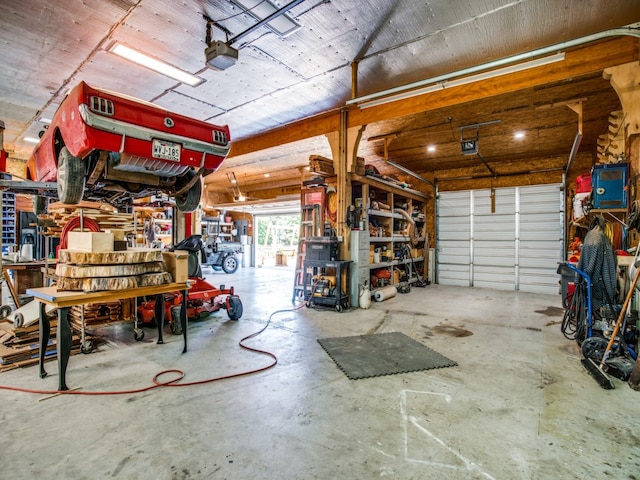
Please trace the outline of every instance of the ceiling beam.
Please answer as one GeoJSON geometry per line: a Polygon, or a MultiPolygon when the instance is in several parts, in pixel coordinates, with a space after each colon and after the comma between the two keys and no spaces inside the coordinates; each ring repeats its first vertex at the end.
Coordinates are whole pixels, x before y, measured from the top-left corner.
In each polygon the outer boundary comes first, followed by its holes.
{"type": "MultiPolygon", "coordinates": [[[[547,84],[598,72],[610,67],[636,61],[639,55],[638,40],[631,37],[621,37],[592,44],[566,52],[565,61],[542,66],[531,70],[519,72],[447,89],[364,109],[354,106],[350,108],[348,119],[349,127],[364,125],[450,106],[547,84]]],[[[249,137],[235,140],[228,157],[239,156],[338,131],[340,124],[340,110],[336,109],[249,137]]]]}

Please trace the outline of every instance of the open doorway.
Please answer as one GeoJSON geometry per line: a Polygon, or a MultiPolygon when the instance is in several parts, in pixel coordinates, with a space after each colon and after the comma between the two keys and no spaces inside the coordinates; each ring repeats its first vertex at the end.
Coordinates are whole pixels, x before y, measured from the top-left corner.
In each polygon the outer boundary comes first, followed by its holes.
{"type": "Polygon", "coordinates": [[[300,213],[293,214],[255,216],[255,223],[257,227],[256,252],[256,267],[270,266],[285,267],[295,268],[295,263],[298,243],[300,224],[300,213]]]}

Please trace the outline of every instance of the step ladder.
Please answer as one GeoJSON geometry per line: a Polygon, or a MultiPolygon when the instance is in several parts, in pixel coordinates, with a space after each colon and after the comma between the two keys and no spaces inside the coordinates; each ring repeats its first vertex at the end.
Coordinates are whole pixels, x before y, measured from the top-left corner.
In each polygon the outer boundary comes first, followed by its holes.
{"type": "MultiPolygon", "coordinates": [[[[299,300],[306,301],[310,292],[305,292],[305,267],[304,269],[306,239],[310,238],[319,231],[320,217],[320,204],[301,205],[301,215],[300,228],[296,258],[296,262],[292,302],[293,303],[299,300]]],[[[309,279],[307,279],[306,286],[310,285],[309,279]]]]}

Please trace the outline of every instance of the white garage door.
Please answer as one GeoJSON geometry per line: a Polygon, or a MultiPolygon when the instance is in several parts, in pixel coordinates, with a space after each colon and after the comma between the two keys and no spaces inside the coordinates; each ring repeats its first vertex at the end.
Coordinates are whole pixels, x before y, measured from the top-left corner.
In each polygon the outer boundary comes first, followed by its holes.
{"type": "Polygon", "coordinates": [[[490,189],[454,192],[439,192],[437,202],[436,274],[438,284],[473,286],[538,293],[558,294],[557,264],[563,258],[563,241],[564,207],[562,186],[558,184],[495,189],[494,208],[493,213],[490,189]]]}

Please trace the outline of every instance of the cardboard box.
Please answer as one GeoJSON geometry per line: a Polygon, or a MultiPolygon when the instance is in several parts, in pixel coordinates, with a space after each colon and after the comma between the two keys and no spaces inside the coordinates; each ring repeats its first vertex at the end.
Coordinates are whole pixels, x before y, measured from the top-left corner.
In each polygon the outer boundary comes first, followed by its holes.
{"type": "Polygon", "coordinates": [[[185,283],[188,278],[188,260],[189,252],[187,251],[178,250],[173,252],[163,252],[163,257],[166,267],[166,271],[172,275],[174,282],[179,283],[185,283]]]}
{"type": "Polygon", "coordinates": [[[68,233],[67,240],[67,249],[77,251],[93,253],[111,252],[114,248],[114,236],[112,233],[102,232],[80,232],[72,231],[68,233]]]}

